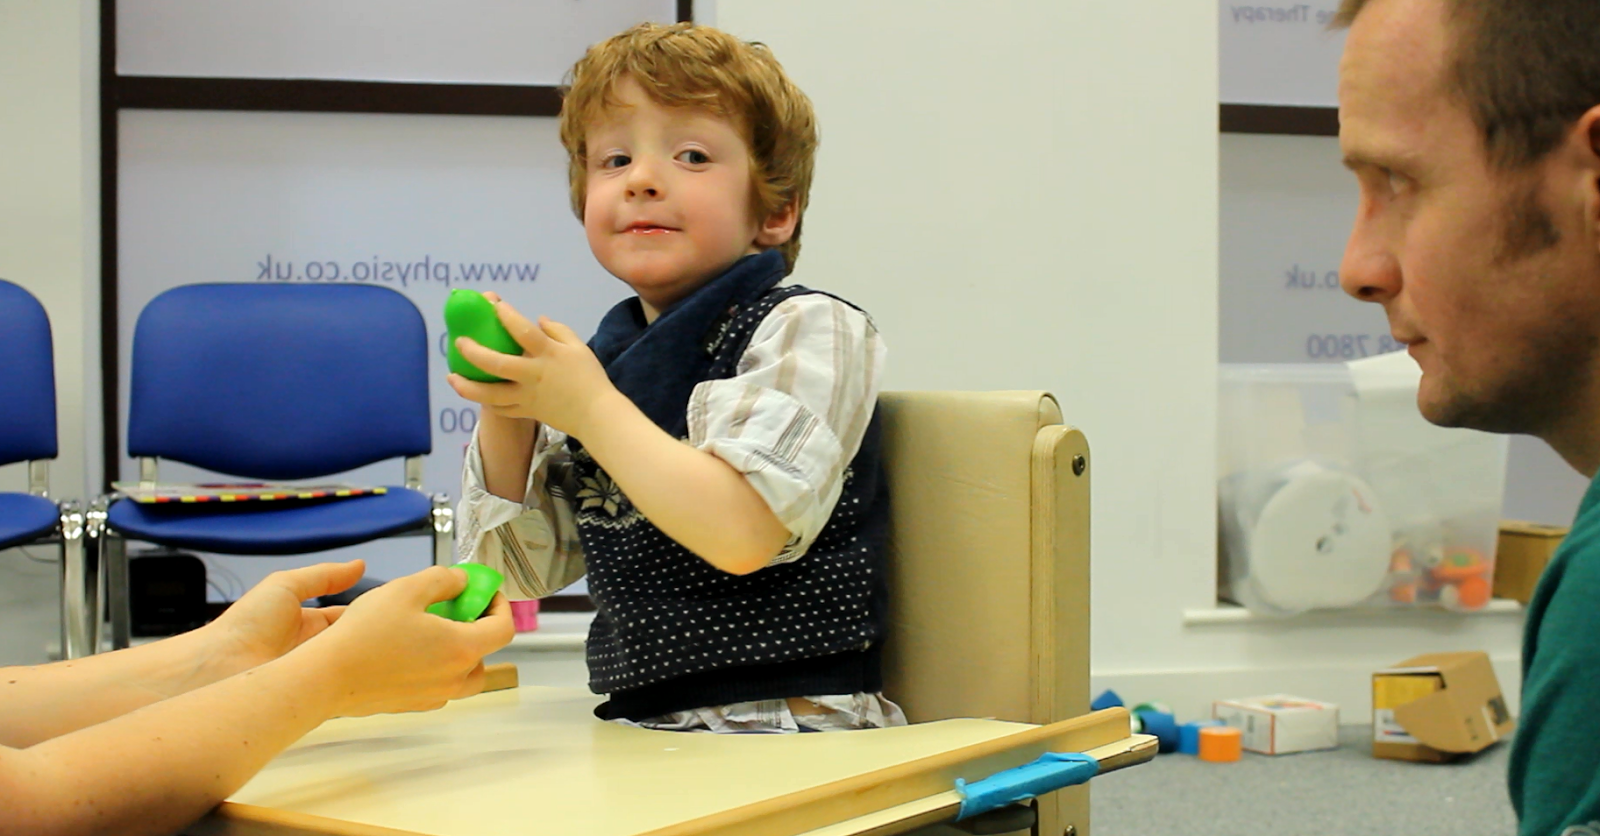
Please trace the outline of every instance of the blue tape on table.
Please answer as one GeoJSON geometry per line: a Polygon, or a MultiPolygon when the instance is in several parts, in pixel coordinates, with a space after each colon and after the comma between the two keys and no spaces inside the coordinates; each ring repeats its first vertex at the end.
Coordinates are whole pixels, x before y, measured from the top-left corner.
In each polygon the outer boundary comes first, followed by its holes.
{"type": "Polygon", "coordinates": [[[1080,753],[1046,753],[1034,762],[1001,772],[970,784],[958,778],[954,785],[963,798],[957,818],[958,821],[1013,803],[1033,798],[1052,791],[1086,782],[1099,772],[1099,763],[1094,757],[1080,753]]]}

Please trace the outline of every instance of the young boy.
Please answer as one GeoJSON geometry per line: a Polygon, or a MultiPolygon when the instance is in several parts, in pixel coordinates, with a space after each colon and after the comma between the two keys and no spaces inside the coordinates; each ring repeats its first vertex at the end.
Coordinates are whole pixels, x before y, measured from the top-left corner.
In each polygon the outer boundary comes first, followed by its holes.
{"type": "Polygon", "coordinates": [[[460,514],[462,558],[502,569],[512,599],[546,596],[587,573],[597,611],[586,646],[591,688],[610,697],[596,714],[653,728],[720,732],[854,729],[904,724],[903,714],[881,691],[880,650],[885,624],[884,553],[888,512],[875,403],[886,350],[869,317],[844,301],[797,286],[776,288],[794,266],[818,138],[811,104],[765,48],[703,26],[644,24],[593,47],[573,68],[560,119],[575,208],[597,260],[637,294],[607,313],[587,347],[569,328],[542,317],[534,324],[497,299],[499,317],[526,351],[520,358],[494,353],[464,338],[458,348],[469,361],[507,381],[485,385],[451,375],[455,391],[485,407],[467,456],[460,514]]]}

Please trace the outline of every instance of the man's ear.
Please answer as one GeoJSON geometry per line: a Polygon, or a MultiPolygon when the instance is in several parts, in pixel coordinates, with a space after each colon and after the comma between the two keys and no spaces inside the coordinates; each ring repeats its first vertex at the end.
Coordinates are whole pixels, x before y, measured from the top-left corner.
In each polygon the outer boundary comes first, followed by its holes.
{"type": "Polygon", "coordinates": [[[1600,158],[1600,104],[1597,104],[1579,118],[1579,125],[1588,141],[1591,152],[1600,158]]]}
{"type": "Polygon", "coordinates": [[[1600,104],[1581,115],[1576,127],[1576,133],[1581,138],[1582,146],[1580,153],[1581,161],[1585,169],[1585,219],[1595,237],[1600,240],[1600,104]]]}
{"type": "Polygon", "coordinates": [[[800,215],[798,209],[797,200],[791,199],[773,213],[763,220],[757,230],[754,242],[758,247],[771,248],[782,246],[792,238],[798,225],[800,215]]]}

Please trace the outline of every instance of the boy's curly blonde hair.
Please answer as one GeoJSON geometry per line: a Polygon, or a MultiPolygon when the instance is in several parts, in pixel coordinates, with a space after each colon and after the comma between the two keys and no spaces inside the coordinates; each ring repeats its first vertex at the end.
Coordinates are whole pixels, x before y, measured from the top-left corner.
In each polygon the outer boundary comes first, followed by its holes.
{"type": "Polygon", "coordinates": [[[645,22],[590,48],[571,70],[563,87],[563,103],[560,115],[560,138],[568,154],[572,208],[582,221],[586,197],[586,131],[618,103],[615,91],[624,80],[633,79],[650,98],[666,107],[701,107],[735,123],[751,153],[752,209],[760,219],[768,217],[793,202],[797,220],[792,237],[779,248],[791,272],[800,250],[800,222],[807,204],[819,134],[811,101],[787,76],[769,49],[760,43],[746,42],[714,28],[685,23],[666,25],[645,22]]]}

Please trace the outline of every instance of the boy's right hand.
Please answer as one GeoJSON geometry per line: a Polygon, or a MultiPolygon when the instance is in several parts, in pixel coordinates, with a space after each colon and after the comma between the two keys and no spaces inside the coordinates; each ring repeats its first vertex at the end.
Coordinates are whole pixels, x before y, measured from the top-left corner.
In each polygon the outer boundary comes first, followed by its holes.
{"type": "Polygon", "coordinates": [[[427,605],[456,598],[466,587],[466,573],[458,569],[434,567],[389,582],[355,599],[332,626],[296,651],[314,656],[326,674],[337,715],[358,716],[380,713],[427,710],[441,707],[450,700],[478,694],[483,688],[483,657],[507,645],[515,634],[508,601],[498,593],[486,613],[474,623],[460,623],[425,612],[427,605]]]}
{"type": "Polygon", "coordinates": [[[603,404],[617,392],[599,359],[569,327],[542,316],[532,322],[502,300],[494,303],[497,317],[524,352],[519,356],[504,354],[485,347],[464,336],[456,338],[456,348],[462,357],[487,374],[502,378],[500,382],[487,383],[470,380],[458,374],[450,374],[446,380],[460,396],[483,405],[482,412],[504,418],[531,419],[573,437],[585,439],[594,422],[611,413],[603,404]]]}
{"type": "MultiPolygon", "coordinates": [[[[538,433],[539,422],[530,418],[506,416],[491,406],[470,396],[478,390],[463,391],[457,384],[458,375],[451,375],[450,383],[461,395],[482,404],[476,430],[485,491],[512,502],[522,502],[525,498],[526,484],[538,433]]],[[[487,291],[482,294],[490,303],[498,305],[502,300],[497,293],[487,291]]],[[[507,387],[507,382],[485,384],[492,387],[507,387]]],[[[460,383],[471,383],[463,378],[460,383]]]]}

